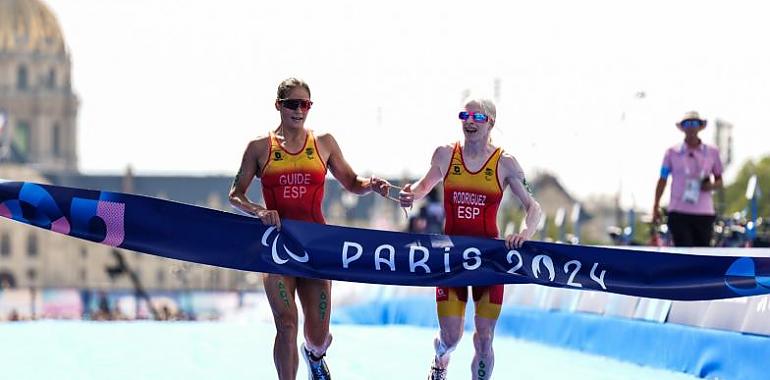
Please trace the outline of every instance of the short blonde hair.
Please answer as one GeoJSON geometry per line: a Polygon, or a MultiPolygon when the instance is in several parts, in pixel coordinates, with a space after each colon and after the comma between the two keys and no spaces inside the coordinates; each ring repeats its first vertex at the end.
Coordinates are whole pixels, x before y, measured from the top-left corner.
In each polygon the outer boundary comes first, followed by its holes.
{"type": "MultiPolygon", "coordinates": [[[[491,100],[487,98],[470,98],[465,104],[466,107],[472,104],[478,105],[484,112],[486,114],[492,119],[496,119],[496,108],[495,103],[491,100]]],[[[492,125],[494,125],[494,121],[491,121],[492,125]]]]}

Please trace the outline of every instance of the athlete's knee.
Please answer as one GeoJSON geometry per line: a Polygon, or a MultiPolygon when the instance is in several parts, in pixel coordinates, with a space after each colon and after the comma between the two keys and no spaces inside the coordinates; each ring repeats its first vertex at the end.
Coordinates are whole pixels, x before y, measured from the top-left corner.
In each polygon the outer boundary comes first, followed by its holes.
{"type": "Polygon", "coordinates": [[[440,338],[444,345],[450,350],[455,348],[461,339],[463,334],[463,328],[457,329],[441,329],[440,338]]]}
{"type": "Polygon", "coordinates": [[[492,353],[492,346],[494,335],[492,330],[484,329],[482,330],[477,330],[474,334],[473,340],[474,342],[474,347],[479,356],[484,357],[489,357],[492,353]]]}
{"type": "Polygon", "coordinates": [[[298,318],[296,312],[285,311],[287,312],[280,312],[274,314],[274,320],[276,327],[278,335],[292,336],[296,337],[298,332],[298,318]]]}

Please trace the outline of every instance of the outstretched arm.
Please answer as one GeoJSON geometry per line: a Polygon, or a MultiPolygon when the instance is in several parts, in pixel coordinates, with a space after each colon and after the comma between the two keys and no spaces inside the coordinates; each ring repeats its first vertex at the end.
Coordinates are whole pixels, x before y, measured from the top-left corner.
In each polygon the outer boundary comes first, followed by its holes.
{"type": "Polygon", "coordinates": [[[372,189],[372,181],[373,177],[368,178],[359,176],[355,173],[349,164],[345,159],[338,144],[335,139],[331,134],[325,134],[319,137],[320,142],[329,153],[327,162],[327,166],[333,175],[345,189],[356,194],[363,195],[369,193],[372,189]]]}
{"type": "Polygon", "coordinates": [[[411,207],[414,201],[421,199],[427,195],[444,177],[448,168],[452,150],[452,146],[440,146],[435,150],[431,160],[431,165],[427,173],[414,184],[406,184],[399,194],[399,199],[402,207],[411,207]]]}
{"type": "Polygon", "coordinates": [[[541,206],[534,198],[529,189],[522,169],[514,157],[508,154],[503,154],[500,162],[502,168],[501,172],[505,186],[509,187],[521,202],[524,208],[526,215],[524,221],[524,227],[519,233],[515,233],[506,237],[506,245],[510,248],[517,248],[521,246],[525,240],[531,239],[534,234],[542,216],[541,206]]]}

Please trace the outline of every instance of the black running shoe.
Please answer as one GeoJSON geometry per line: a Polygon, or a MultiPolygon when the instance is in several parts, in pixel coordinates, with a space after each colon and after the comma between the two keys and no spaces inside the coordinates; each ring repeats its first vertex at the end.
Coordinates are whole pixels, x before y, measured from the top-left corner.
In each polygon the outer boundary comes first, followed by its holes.
{"type": "Polygon", "coordinates": [[[320,358],[315,358],[311,352],[307,349],[303,343],[301,347],[302,354],[306,364],[308,368],[308,380],[331,380],[331,376],[328,368],[323,357],[324,355],[320,358]]]}
{"type": "Polygon", "coordinates": [[[447,370],[445,368],[441,368],[437,367],[434,365],[432,365],[429,374],[428,380],[446,380],[447,376],[446,374],[447,370]]]}

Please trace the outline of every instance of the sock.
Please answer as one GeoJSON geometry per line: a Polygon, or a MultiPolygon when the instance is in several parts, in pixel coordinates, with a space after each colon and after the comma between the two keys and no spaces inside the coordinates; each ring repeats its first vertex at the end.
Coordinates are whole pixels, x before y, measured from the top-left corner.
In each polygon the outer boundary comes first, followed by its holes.
{"type": "Polygon", "coordinates": [[[323,352],[319,355],[317,355],[313,348],[309,347],[306,340],[305,346],[309,354],[310,359],[317,362],[321,360],[325,357],[326,353],[326,351],[330,345],[332,340],[332,337],[330,333],[326,338],[323,347],[322,346],[323,352]]]}
{"type": "Polygon", "coordinates": [[[436,355],[439,359],[448,353],[448,349],[444,343],[439,337],[436,338],[437,343],[435,345],[435,349],[436,355]]]}

